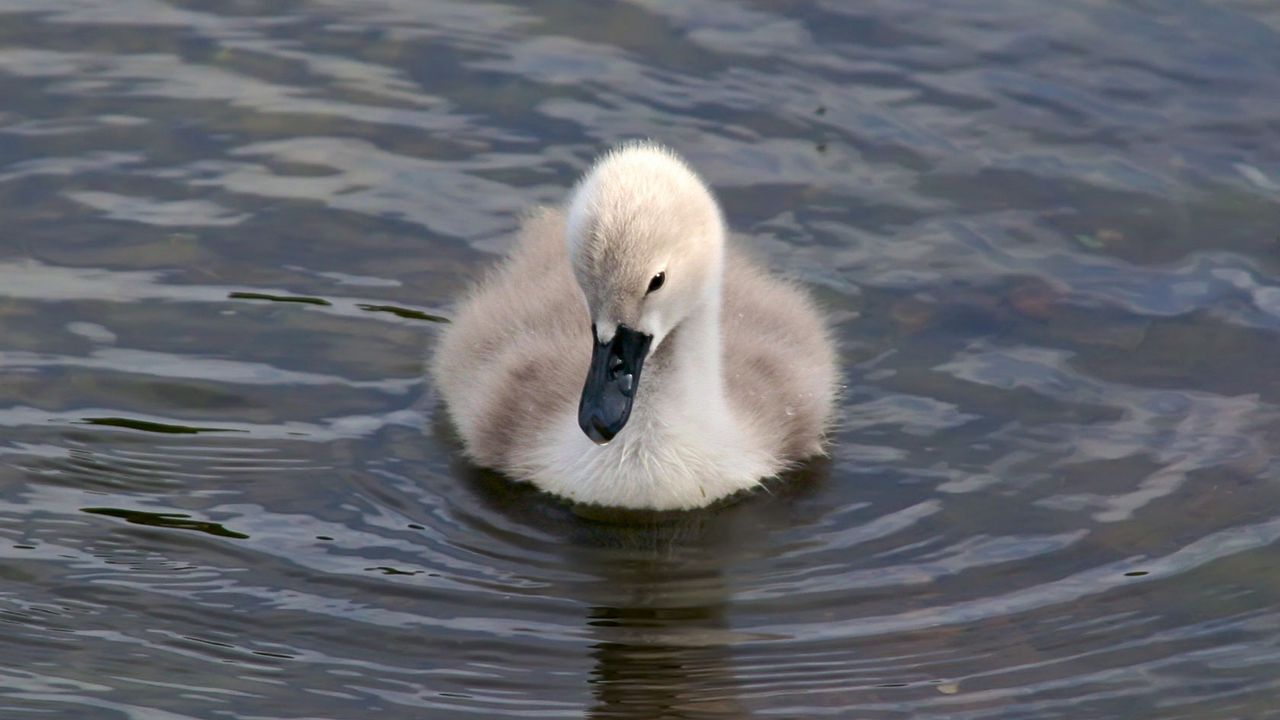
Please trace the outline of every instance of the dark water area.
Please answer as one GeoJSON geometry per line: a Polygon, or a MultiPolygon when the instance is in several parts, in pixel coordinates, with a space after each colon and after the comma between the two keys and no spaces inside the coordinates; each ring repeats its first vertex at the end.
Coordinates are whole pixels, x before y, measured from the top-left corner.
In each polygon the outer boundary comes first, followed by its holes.
{"type": "Polygon", "coordinates": [[[1270,2],[787,2],[732,0],[490,3],[402,0],[239,2],[0,0],[0,718],[619,718],[1280,719],[1280,7],[1270,2]],[[529,205],[557,202],[598,151],[630,137],[656,137],[686,155],[713,185],[740,240],[815,293],[837,329],[846,386],[831,455],[726,508],[625,521],[589,516],[463,463],[423,368],[453,299],[500,254],[529,205]]]}

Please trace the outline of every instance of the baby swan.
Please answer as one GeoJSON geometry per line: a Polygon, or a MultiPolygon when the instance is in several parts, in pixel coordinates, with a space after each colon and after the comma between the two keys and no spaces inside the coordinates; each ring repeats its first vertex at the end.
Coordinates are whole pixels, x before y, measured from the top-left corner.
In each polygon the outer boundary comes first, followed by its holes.
{"type": "Polygon", "coordinates": [[[573,189],[564,208],[543,210],[528,218],[510,256],[462,301],[433,358],[432,373],[471,460],[575,502],[627,508],[664,510],[697,508],[753,486],[804,458],[821,453],[837,386],[835,352],[824,323],[802,290],[771,277],[729,245],[719,206],[701,179],[672,152],[652,143],[622,145],[600,158],[573,189]]]}

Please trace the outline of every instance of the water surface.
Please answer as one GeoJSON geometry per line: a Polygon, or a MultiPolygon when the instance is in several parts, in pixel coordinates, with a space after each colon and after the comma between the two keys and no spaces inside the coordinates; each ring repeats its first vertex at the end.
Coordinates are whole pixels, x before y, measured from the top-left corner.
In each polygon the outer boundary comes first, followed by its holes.
{"type": "Polygon", "coordinates": [[[448,2],[323,0],[276,3],[0,1],[0,710],[5,718],[952,718],[1280,718],[1280,12],[1267,2],[791,2],[448,2]],[[504,249],[525,207],[556,201],[602,147],[649,135],[683,152],[715,187],[741,240],[816,294],[838,331],[846,387],[832,455],[727,508],[627,523],[578,516],[560,503],[463,464],[422,367],[453,299],[504,249]]]}

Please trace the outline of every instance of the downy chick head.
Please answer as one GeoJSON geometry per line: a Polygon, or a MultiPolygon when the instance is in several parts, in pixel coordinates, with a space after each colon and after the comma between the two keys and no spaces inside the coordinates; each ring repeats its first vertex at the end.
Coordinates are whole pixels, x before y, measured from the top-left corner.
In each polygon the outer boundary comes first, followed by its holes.
{"type": "Polygon", "coordinates": [[[593,358],[579,410],[579,421],[585,433],[598,443],[608,442],[626,423],[645,357],[676,327],[703,304],[718,300],[723,264],[725,229],[718,204],[703,181],[674,153],[649,142],[621,146],[599,159],[572,191],[566,214],[566,239],[575,278],[583,293],[594,334],[593,358]]]}

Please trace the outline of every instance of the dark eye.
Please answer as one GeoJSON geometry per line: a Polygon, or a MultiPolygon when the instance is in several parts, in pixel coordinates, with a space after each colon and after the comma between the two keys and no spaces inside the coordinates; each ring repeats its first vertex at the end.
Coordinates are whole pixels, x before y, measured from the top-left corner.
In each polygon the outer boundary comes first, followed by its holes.
{"type": "Polygon", "coordinates": [[[646,294],[652,293],[661,288],[665,281],[665,272],[658,272],[650,281],[647,289],[646,294]]]}

